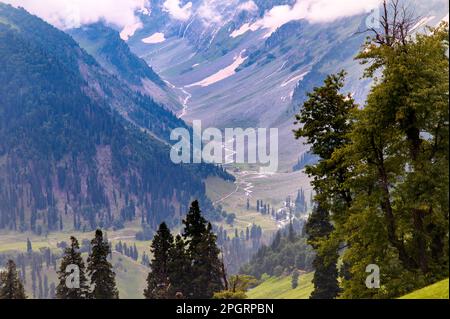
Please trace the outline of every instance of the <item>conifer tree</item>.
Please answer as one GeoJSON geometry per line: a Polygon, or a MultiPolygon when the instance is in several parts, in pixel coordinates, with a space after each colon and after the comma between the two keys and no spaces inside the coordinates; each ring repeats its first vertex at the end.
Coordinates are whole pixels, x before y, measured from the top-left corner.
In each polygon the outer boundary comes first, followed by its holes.
{"type": "Polygon", "coordinates": [[[29,254],[33,252],[32,245],[32,244],[29,238],[27,238],[27,251],[29,254]]]}
{"type": "Polygon", "coordinates": [[[165,223],[162,223],[154,237],[151,246],[151,250],[153,257],[151,264],[151,270],[147,278],[147,287],[144,292],[144,296],[148,299],[170,299],[169,290],[170,286],[169,269],[170,252],[173,246],[173,237],[165,223]]]}
{"type": "Polygon", "coordinates": [[[313,299],[335,299],[340,291],[338,280],[338,274],[337,263],[338,255],[336,251],[337,250],[327,249],[320,250],[319,248],[328,247],[322,243],[326,242],[329,238],[334,229],[330,221],[329,212],[319,205],[316,206],[305,227],[308,238],[308,242],[316,251],[316,256],[313,262],[313,264],[315,271],[313,280],[314,286],[314,290],[310,298],[313,299]]]}
{"type": "Polygon", "coordinates": [[[292,221],[291,221],[289,225],[288,234],[288,239],[290,242],[294,242],[296,238],[296,234],[294,229],[292,221]]]}
{"type": "Polygon", "coordinates": [[[119,293],[116,286],[115,275],[112,265],[108,260],[110,249],[108,242],[105,242],[102,231],[98,229],[95,234],[95,238],[91,242],[91,253],[87,260],[88,264],[87,270],[90,277],[93,288],[90,296],[94,299],[119,299],[119,293]]]}
{"type": "Polygon", "coordinates": [[[15,263],[11,260],[9,260],[6,265],[6,270],[0,273],[0,299],[27,299],[25,292],[24,287],[22,283],[19,278],[19,275],[17,271],[15,263]]]}
{"type": "Polygon", "coordinates": [[[298,286],[299,276],[299,272],[297,269],[293,271],[291,281],[291,285],[292,289],[296,289],[298,286]]]}
{"type": "Polygon", "coordinates": [[[221,263],[219,257],[220,251],[216,244],[216,237],[212,230],[212,225],[207,223],[201,213],[198,201],[194,201],[191,206],[186,218],[183,222],[185,226],[183,235],[187,244],[187,253],[191,262],[190,277],[192,281],[188,293],[188,298],[199,299],[208,299],[213,297],[214,293],[223,290],[221,263]]]}
{"type": "Polygon", "coordinates": [[[351,114],[357,109],[354,101],[350,94],[345,95],[340,92],[344,86],[346,72],[342,71],[337,74],[327,76],[322,87],[315,88],[313,92],[308,94],[308,100],[304,103],[303,108],[297,118],[298,122],[304,125],[295,132],[297,138],[306,138],[311,147],[311,151],[320,158],[317,164],[306,167],[306,171],[313,179],[312,183],[316,197],[317,207],[315,207],[306,227],[306,232],[309,236],[311,244],[317,252],[313,265],[317,267],[314,281],[315,289],[311,298],[326,299],[335,298],[339,292],[336,264],[338,256],[339,237],[330,242],[327,242],[333,231],[330,214],[337,224],[346,218],[352,203],[352,195],[347,182],[351,177],[350,165],[343,156],[333,156],[337,151],[350,143],[348,135],[351,131],[353,124],[351,114]]]}
{"type": "Polygon", "coordinates": [[[171,296],[187,297],[190,288],[190,284],[191,278],[188,276],[191,272],[191,262],[188,255],[186,250],[186,246],[185,242],[181,236],[177,235],[175,239],[174,243],[169,252],[169,269],[170,287],[169,291],[171,296]]]}
{"type": "Polygon", "coordinates": [[[85,264],[79,250],[80,248],[78,240],[74,237],[70,237],[71,242],[70,246],[65,249],[64,253],[58,274],[59,283],[56,289],[56,297],[59,299],[87,299],[89,296],[89,286],[86,274],[85,264]],[[68,282],[71,275],[78,275],[78,278],[75,278],[76,282],[68,282]],[[74,284],[78,287],[68,287],[68,283],[74,284]],[[76,270],[69,268],[74,266],[77,267],[76,270]],[[74,270],[77,273],[73,273],[74,270]]]}

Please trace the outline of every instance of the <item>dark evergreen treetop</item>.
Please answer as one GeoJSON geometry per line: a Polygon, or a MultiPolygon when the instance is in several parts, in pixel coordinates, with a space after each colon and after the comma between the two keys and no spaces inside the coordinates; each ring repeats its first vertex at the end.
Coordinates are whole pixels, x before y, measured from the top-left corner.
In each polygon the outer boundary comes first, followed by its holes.
{"type": "Polygon", "coordinates": [[[85,299],[89,298],[89,285],[86,273],[85,264],[81,255],[79,243],[75,237],[70,237],[71,242],[70,246],[65,249],[58,274],[59,283],[56,289],[56,298],[61,299],[85,299]],[[68,283],[73,285],[75,283],[68,278],[71,275],[78,275],[76,285],[79,287],[68,287],[68,283]],[[68,268],[74,266],[78,268],[75,270],[68,268]]]}
{"type": "Polygon", "coordinates": [[[96,230],[95,237],[91,242],[92,251],[88,258],[88,268],[87,266],[88,273],[91,279],[91,287],[92,285],[91,297],[95,299],[119,299],[119,293],[116,286],[115,275],[112,265],[108,260],[108,256],[110,253],[110,248],[108,243],[104,239],[102,230],[96,230]]]}
{"type": "Polygon", "coordinates": [[[147,287],[144,292],[144,296],[148,299],[168,299],[170,296],[169,291],[171,283],[170,282],[170,274],[169,267],[171,250],[173,249],[173,237],[169,229],[165,223],[162,223],[154,237],[151,246],[151,252],[153,256],[150,266],[151,267],[151,271],[148,276],[147,281],[147,287]]]}
{"type": "Polygon", "coordinates": [[[4,272],[0,272],[0,299],[27,299],[25,292],[24,287],[22,283],[19,278],[15,263],[11,260],[9,260],[6,265],[6,269],[4,272]]]}

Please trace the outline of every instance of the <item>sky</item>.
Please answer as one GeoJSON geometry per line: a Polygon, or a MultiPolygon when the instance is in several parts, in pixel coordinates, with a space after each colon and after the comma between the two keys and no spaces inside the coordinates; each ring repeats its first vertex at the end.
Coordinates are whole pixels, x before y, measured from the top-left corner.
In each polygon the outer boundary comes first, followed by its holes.
{"type": "MultiPolygon", "coordinates": [[[[94,23],[102,20],[115,25],[120,28],[125,29],[127,37],[143,26],[136,12],[141,11],[150,15],[151,9],[149,0],[0,0],[15,6],[21,6],[59,28],[64,29],[78,27],[85,24],[94,23]]],[[[369,12],[377,6],[380,0],[297,0],[296,4],[292,6],[284,5],[276,6],[265,13],[264,17],[253,23],[252,29],[267,28],[273,32],[279,27],[288,22],[294,20],[305,19],[313,23],[328,22],[344,17],[369,12]]],[[[186,21],[194,16],[200,18],[207,24],[213,23],[218,24],[229,18],[230,11],[235,14],[243,10],[255,12],[259,9],[253,0],[203,0],[194,8],[192,2],[177,0],[165,0],[162,5],[162,9],[168,13],[173,20],[186,21]],[[233,10],[224,10],[224,7],[235,9],[233,10]]]]}
{"type": "Polygon", "coordinates": [[[0,0],[0,2],[10,3],[14,6],[21,6],[31,13],[37,15],[58,28],[63,29],[78,27],[82,25],[98,22],[103,20],[122,28],[139,23],[140,21],[136,14],[137,10],[144,10],[148,4],[148,0],[0,0]]]}

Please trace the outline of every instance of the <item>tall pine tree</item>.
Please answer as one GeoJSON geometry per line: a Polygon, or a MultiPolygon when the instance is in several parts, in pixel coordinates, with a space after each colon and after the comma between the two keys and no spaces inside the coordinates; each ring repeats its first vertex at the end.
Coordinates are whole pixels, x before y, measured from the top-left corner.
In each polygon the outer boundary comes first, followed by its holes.
{"type": "Polygon", "coordinates": [[[305,229],[308,236],[308,243],[316,250],[316,256],[313,262],[313,264],[315,271],[313,280],[314,290],[311,295],[310,299],[334,299],[340,291],[338,280],[338,274],[337,263],[338,255],[336,251],[328,248],[331,246],[323,245],[323,242],[328,240],[334,229],[330,221],[330,217],[328,212],[319,205],[314,209],[307,222],[305,229]]]}
{"type": "Polygon", "coordinates": [[[90,296],[94,299],[119,299],[119,293],[116,286],[115,275],[112,265],[108,260],[108,256],[110,251],[109,243],[104,240],[102,230],[96,230],[95,237],[91,242],[91,253],[87,260],[88,264],[87,270],[90,277],[93,288],[90,296]]]}
{"type": "Polygon", "coordinates": [[[191,262],[187,253],[186,248],[186,244],[183,238],[178,234],[175,239],[174,244],[171,248],[169,252],[169,276],[171,285],[170,286],[170,296],[176,296],[179,298],[188,296],[188,292],[190,288],[190,283],[191,279],[189,275],[191,267],[191,262]]]}
{"type": "Polygon", "coordinates": [[[312,184],[316,193],[315,200],[318,206],[314,209],[310,220],[309,235],[314,248],[318,252],[313,265],[317,267],[315,277],[315,292],[312,298],[336,298],[339,291],[337,286],[338,274],[336,267],[340,237],[329,240],[334,229],[331,225],[331,218],[336,225],[342,223],[348,214],[352,203],[352,195],[347,183],[351,176],[351,164],[346,161],[346,157],[336,155],[336,151],[350,143],[348,135],[351,131],[353,124],[351,114],[358,108],[350,94],[345,95],[341,93],[345,80],[345,72],[341,70],[338,74],[327,76],[322,87],[315,88],[313,92],[308,94],[308,99],[304,104],[300,113],[297,117],[298,123],[304,125],[295,132],[296,138],[306,138],[306,142],[311,145],[311,151],[320,158],[317,164],[306,167],[306,171],[313,179],[312,184]]]}
{"type": "Polygon", "coordinates": [[[154,237],[151,247],[151,252],[153,256],[151,263],[151,271],[147,278],[147,287],[144,292],[144,296],[148,299],[168,299],[171,297],[169,292],[170,286],[169,268],[170,254],[173,247],[173,237],[169,229],[165,223],[162,223],[154,237]]]}
{"type": "Polygon", "coordinates": [[[74,237],[70,237],[71,245],[65,249],[64,253],[58,274],[59,283],[56,290],[56,297],[59,299],[87,299],[89,296],[89,285],[86,273],[85,264],[79,250],[80,246],[78,240],[74,237]],[[68,280],[70,280],[69,276],[74,275],[79,275],[76,279],[78,288],[73,288],[68,286],[68,280]],[[70,266],[77,266],[76,273],[68,272],[70,266]]]}
{"type": "Polygon", "coordinates": [[[19,280],[19,275],[17,271],[15,263],[11,260],[9,260],[6,265],[6,271],[0,273],[0,299],[27,299],[25,292],[24,287],[20,279],[19,280]]]}
{"type": "Polygon", "coordinates": [[[224,286],[222,278],[221,262],[219,258],[220,251],[216,244],[216,237],[212,230],[211,224],[206,221],[201,214],[198,201],[194,201],[191,206],[186,218],[183,222],[185,226],[183,235],[187,244],[187,253],[191,263],[189,274],[191,281],[187,297],[194,299],[209,299],[213,297],[214,293],[223,290],[224,286]]]}

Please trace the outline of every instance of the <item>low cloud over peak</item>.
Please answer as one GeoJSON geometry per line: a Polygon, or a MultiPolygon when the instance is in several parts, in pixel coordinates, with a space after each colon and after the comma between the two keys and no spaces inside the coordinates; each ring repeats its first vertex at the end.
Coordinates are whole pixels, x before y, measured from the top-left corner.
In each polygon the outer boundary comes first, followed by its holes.
{"type": "Polygon", "coordinates": [[[283,25],[291,21],[304,19],[312,23],[331,22],[337,19],[370,12],[370,11],[379,6],[381,0],[367,0],[363,1],[359,0],[336,0],[332,1],[328,0],[299,0],[292,6],[286,5],[276,6],[266,12],[263,18],[255,23],[253,27],[267,28],[272,32],[283,25]]]}
{"type": "Polygon", "coordinates": [[[189,19],[192,13],[192,2],[189,2],[184,5],[182,5],[181,0],[166,0],[163,5],[163,9],[170,14],[172,18],[177,19],[175,20],[185,21],[189,19]]]}
{"type": "MultiPolygon", "coordinates": [[[[31,13],[37,15],[60,29],[67,29],[101,21],[113,24],[122,29],[122,37],[127,40],[136,30],[142,27],[142,23],[136,13],[140,12],[150,14],[150,0],[23,0],[0,0],[15,6],[22,6],[31,13]]],[[[291,21],[305,19],[313,23],[322,22],[329,22],[340,18],[368,12],[378,6],[381,0],[298,0],[293,6],[283,5],[275,6],[266,12],[264,17],[249,25],[251,30],[263,28],[268,29],[270,34],[278,28],[291,21]]],[[[236,14],[242,11],[254,12],[258,11],[258,7],[253,0],[199,0],[194,7],[193,2],[185,0],[163,0],[162,9],[170,15],[172,19],[179,21],[186,21],[195,16],[199,18],[207,25],[211,24],[218,25],[225,23],[236,14]]]]}
{"type": "Polygon", "coordinates": [[[17,7],[23,7],[29,12],[42,18],[51,24],[61,29],[65,29],[77,27],[87,24],[103,21],[113,24],[121,28],[132,25],[137,25],[140,21],[136,14],[137,11],[147,12],[148,4],[148,0],[49,0],[0,0],[2,2],[8,3],[17,7]]]}

